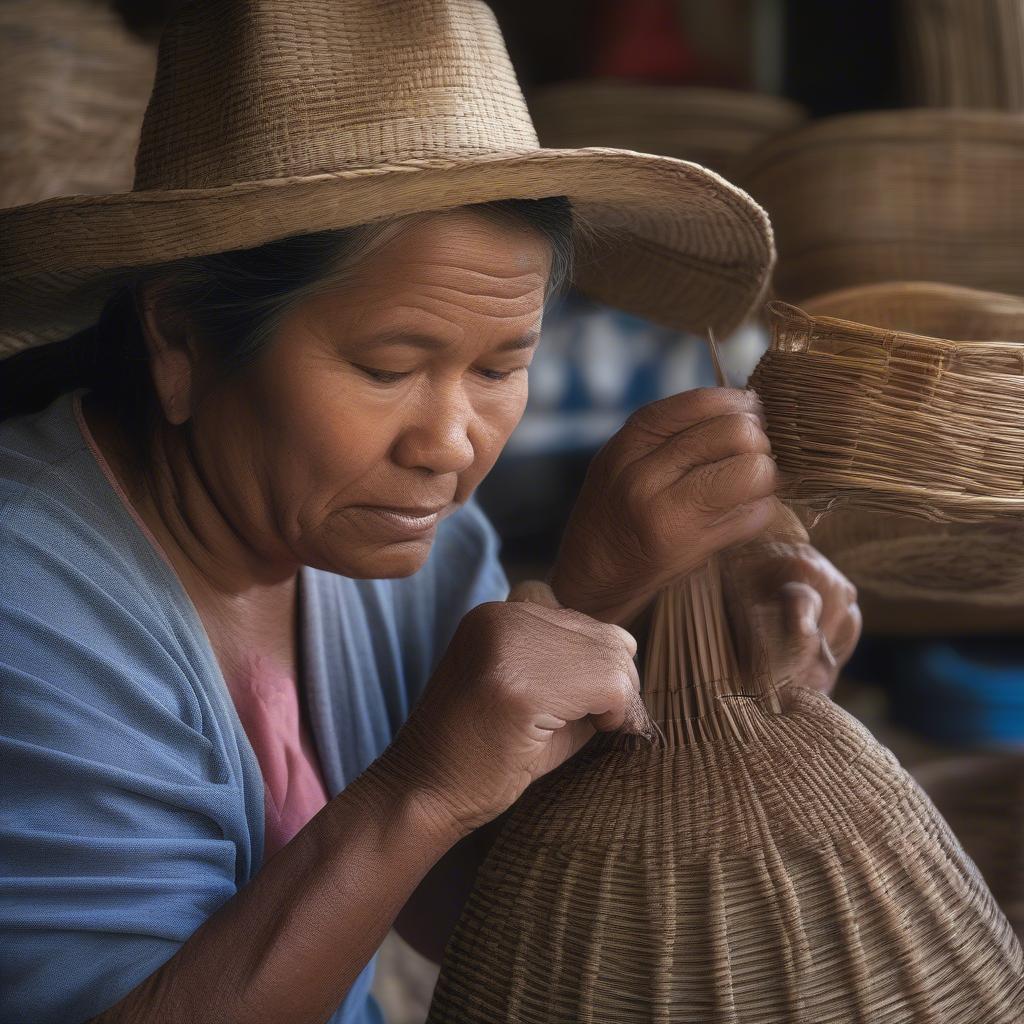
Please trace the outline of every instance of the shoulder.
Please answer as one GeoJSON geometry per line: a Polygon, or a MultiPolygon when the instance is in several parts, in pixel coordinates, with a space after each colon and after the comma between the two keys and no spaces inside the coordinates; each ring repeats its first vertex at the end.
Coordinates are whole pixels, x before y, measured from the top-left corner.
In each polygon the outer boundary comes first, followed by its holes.
{"type": "Polygon", "coordinates": [[[0,424],[0,667],[10,699],[34,686],[58,686],[64,701],[80,701],[104,713],[125,714],[136,698],[185,721],[197,721],[201,713],[188,694],[194,688],[197,653],[196,638],[169,579],[170,573],[140,533],[99,470],[74,423],[68,395],[42,413],[0,424]]]}

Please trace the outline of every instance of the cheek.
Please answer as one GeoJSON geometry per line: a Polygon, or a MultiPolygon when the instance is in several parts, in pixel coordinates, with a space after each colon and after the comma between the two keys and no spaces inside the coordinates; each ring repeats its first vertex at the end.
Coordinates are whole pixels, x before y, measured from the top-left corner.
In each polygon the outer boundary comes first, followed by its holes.
{"type": "Polygon", "coordinates": [[[524,373],[521,383],[510,384],[505,391],[478,405],[477,410],[480,424],[478,441],[474,445],[477,457],[474,467],[477,481],[486,474],[500,455],[509,438],[521,419],[526,407],[528,387],[524,373]]]}

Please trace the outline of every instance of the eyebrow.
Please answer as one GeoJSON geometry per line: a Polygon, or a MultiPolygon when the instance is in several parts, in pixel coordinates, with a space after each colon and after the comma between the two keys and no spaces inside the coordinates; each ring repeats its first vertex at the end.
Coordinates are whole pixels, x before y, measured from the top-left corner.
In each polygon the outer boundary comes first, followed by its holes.
{"type": "MultiPolygon", "coordinates": [[[[388,332],[368,339],[364,344],[368,346],[397,345],[407,345],[431,351],[437,351],[447,347],[445,342],[430,335],[400,332],[388,332]]],[[[517,338],[508,340],[495,347],[495,351],[519,351],[533,347],[539,339],[539,332],[531,331],[517,338]]]]}

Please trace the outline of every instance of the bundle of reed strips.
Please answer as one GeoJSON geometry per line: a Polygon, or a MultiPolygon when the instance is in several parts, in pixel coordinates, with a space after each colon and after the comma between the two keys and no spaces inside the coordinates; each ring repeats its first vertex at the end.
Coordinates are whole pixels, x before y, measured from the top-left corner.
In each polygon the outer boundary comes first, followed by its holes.
{"type": "Polygon", "coordinates": [[[1024,116],[996,111],[923,109],[844,115],[820,120],[763,144],[747,159],[736,180],[766,208],[773,224],[780,262],[774,279],[778,296],[794,302],[838,288],[881,281],[927,280],[1024,295],[1024,116]]]}
{"type": "Polygon", "coordinates": [[[551,148],[606,146],[675,157],[695,162],[730,177],[739,165],[739,161],[764,140],[798,125],[806,117],[801,107],[773,96],[722,89],[650,85],[611,80],[584,80],[548,86],[532,93],[527,100],[542,145],[551,148]]]}
{"type": "Polygon", "coordinates": [[[924,337],[828,317],[816,317],[781,302],[768,306],[772,343],[750,379],[765,406],[772,448],[785,478],[783,495],[817,513],[845,507],[910,514],[941,521],[979,522],[1024,513],[1024,345],[1011,342],[964,342],[924,337]]]}
{"type": "Polygon", "coordinates": [[[517,804],[478,874],[475,887],[448,946],[428,1020],[433,1024],[484,1022],[626,1024],[841,1024],[1011,1024],[1024,1004],[1024,960],[1019,943],[972,864],[934,807],[891,755],[858,723],[823,695],[794,684],[779,687],[733,639],[722,577],[750,569],[759,556],[755,545],[736,559],[715,560],[658,598],[643,679],[644,698],[664,737],[650,745],[636,737],[601,734],[565,765],[529,788],[517,804]]]}

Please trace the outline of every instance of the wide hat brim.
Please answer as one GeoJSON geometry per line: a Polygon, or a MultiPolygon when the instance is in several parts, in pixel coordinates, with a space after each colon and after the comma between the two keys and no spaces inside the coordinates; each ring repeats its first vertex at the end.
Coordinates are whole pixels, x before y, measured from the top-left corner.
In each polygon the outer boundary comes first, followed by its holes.
{"type": "Polygon", "coordinates": [[[595,299],[664,325],[703,334],[710,327],[723,337],[741,323],[761,301],[775,258],[768,215],[744,192],[710,170],[682,160],[616,149],[587,148],[571,150],[539,149],[447,160],[428,160],[350,169],[311,176],[249,182],[209,189],[140,191],[110,195],[60,198],[0,212],[0,359],[30,346],[58,340],[94,322],[111,292],[139,268],[210,253],[257,246],[290,235],[348,227],[393,217],[503,199],[566,195],[587,227],[577,248],[576,286],[595,299]]]}

